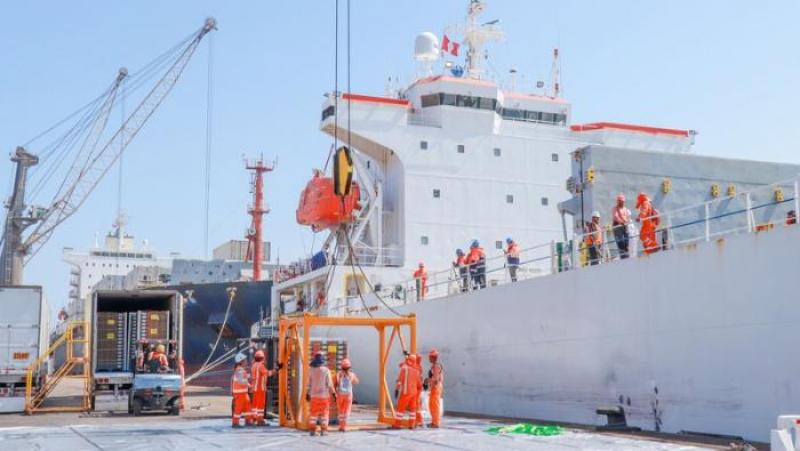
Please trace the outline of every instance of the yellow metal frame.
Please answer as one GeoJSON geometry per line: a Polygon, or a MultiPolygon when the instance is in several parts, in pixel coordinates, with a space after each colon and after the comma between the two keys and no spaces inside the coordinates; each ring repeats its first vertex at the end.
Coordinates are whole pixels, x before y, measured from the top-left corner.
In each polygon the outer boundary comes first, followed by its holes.
{"type": "Polygon", "coordinates": [[[395,411],[386,378],[386,367],[395,338],[403,351],[415,353],[417,344],[416,327],[416,318],[414,314],[407,316],[388,318],[362,317],[335,317],[319,316],[307,312],[301,317],[281,317],[279,324],[279,360],[284,370],[280,372],[279,379],[278,413],[281,426],[307,430],[310,405],[305,401],[310,357],[306,351],[311,340],[311,329],[318,326],[335,327],[372,327],[378,332],[379,352],[378,358],[379,368],[378,409],[377,424],[392,425],[395,411]],[[295,402],[290,402],[288,389],[289,377],[287,369],[290,357],[295,350],[298,354],[302,369],[302,383],[299,388],[301,407],[299,412],[294,411],[295,402]],[[407,348],[403,335],[402,327],[407,327],[410,340],[407,348]],[[387,343],[386,336],[387,328],[392,331],[387,343]],[[389,408],[387,413],[387,403],[389,408]]]}
{"type": "Polygon", "coordinates": [[[90,355],[89,349],[90,331],[88,321],[73,321],[68,323],[65,332],[42,354],[26,369],[25,404],[25,413],[30,414],[37,412],[81,412],[90,410],[91,406],[90,397],[91,380],[90,355]],[[46,408],[39,407],[47,396],[63,378],[69,374],[76,365],[83,365],[81,378],[84,382],[84,388],[82,396],[81,406],[65,406],[46,408]],[[66,356],[64,364],[53,373],[39,388],[36,393],[33,393],[33,377],[41,365],[46,363],[51,355],[62,346],[66,346],[65,350],[66,356]],[[80,356],[74,356],[74,344],[82,344],[82,351],[80,356]],[[83,337],[75,338],[76,330],[83,329],[83,337]]]}

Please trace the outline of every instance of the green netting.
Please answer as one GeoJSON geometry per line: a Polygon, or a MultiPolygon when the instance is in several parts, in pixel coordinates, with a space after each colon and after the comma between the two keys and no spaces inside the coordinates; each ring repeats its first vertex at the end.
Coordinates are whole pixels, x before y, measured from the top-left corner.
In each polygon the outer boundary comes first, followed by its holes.
{"type": "Polygon", "coordinates": [[[562,429],[560,426],[552,425],[538,425],[527,423],[520,423],[508,426],[502,426],[490,427],[484,431],[491,434],[506,434],[510,433],[531,435],[538,436],[553,436],[562,434],[562,429]]]}

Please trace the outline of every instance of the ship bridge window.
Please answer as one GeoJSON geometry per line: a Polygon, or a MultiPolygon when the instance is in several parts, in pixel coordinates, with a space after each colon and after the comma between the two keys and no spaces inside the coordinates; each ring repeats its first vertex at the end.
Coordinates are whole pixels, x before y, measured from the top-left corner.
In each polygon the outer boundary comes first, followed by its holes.
{"type": "Polygon", "coordinates": [[[495,240],[495,245],[496,249],[502,249],[503,247],[502,241],[498,241],[500,240],[496,241],[495,240]]]}
{"type": "Polygon", "coordinates": [[[421,237],[420,241],[422,245],[427,245],[429,244],[429,240],[428,236],[421,236],[421,237]]]}
{"type": "Polygon", "coordinates": [[[552,161],[554,162],[558,162],[559,160],[559,155],[556,153],[552,153],[551,156],[552,161]]]}
{"type": "Polygon", "coordinates": [[[419,145],[421,150],[427,150],[428,148],[428,142],[423,140],[422,142],[421,140],[419,145]]]}
{"type": "Polygon", "coordinates": [[[424,109],[426,107],[437,106],[440,104],[440,94],[429,94],[421,96],[421,104],[424,109]]]}
{"type": "Polygon", "coordinates": [[[509,204],[513,204],[514,202],[514,196],[510,194],[506,195],[506,202],[509,204]]]}
{"type": "Polygon", "coordinates": [[[460,144],[458,145],[457,146],[457,152],[462,154],[465,153],[465,146],[461,144],[460,144]]]}
{"type": "Polygon", "coordinates": [[[541,205],[543,206],[547,206],[549,205],[549,201],[548,197],[542,197],[541,200],[541,205]]]}
{"type": "Polygon", "coordinates": [[[436,198],[440,198],[440,194],[441,194],[439,189],[433,189],[433,197],[436,198]]]}
{"type": "Polygon", "coordinates": [[[332,104],[323,110],[321,120],[323,121],[334,114],[335,112],[335,108],[332,104]]]}
{"type": "Polygon", "coordinates": [[[502,152],[500,148],[494,148],[493,150],[494,156],[499,157],[500,157],[502,152]]]}

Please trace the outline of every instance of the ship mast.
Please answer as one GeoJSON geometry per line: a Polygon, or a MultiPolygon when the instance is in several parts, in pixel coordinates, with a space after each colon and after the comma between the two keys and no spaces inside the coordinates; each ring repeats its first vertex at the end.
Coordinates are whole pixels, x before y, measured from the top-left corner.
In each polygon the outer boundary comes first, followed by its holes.
{"type": "Polygon", "coordinates": [[[495,20],[484,24],[478,24],[477,19],[485,8],[485,2],[478,0],[471,0],[468,7],[466,25],[464,31],[464,43],[467,47],[466,64],[466,71],[467,77],[474,79],[480,79],[483,71],[481,67],[481,61],[484,55],[483,48],[488,41],[499,41],[503,39],[504,35],[502,31],[496,26],[499,21],[495,20]]]}
{"type": "Polygon", "coordinates": [[[261,280],[261,273],[263,258],[263,246],[262,223],[263,215],[269,212],[269,209],[265,209],[263,205],[263,173],[274,170],[274,165],[266,165],[262,157],[253,163],[246,163],[246,169],[252,171],[251,182],[251,191],[253,195],[253,203],[248,210],[248,213],[251,217],[251,225],[247,232],[248,248],[246,259],[253,261],[253,280],[257,281],[261,280]]]}

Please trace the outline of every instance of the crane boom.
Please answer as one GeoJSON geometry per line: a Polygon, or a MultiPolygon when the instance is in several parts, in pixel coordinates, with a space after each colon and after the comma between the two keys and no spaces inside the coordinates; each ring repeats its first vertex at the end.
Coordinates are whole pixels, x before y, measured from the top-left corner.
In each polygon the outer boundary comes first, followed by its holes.
{"type": "MultiPolygon", "coordinates": [[[[116,82],[100,109],[98,117],[86,138],[72,167],[49,208],[32,218],[23,218],[24,206],[20,204],[17,209],[9,209],[0,260],[0,285],[14,285],[22,283],[22,265],[30,260],[47,241],[57,227],[77,211],[134,138],[171,91],[184,71],[197,47],[205,35],[216,28],[216,20],[208,17],[204,24],[182,51],[163,76],[149,92],[109,140],[97,151],[97,145],[107,122],[120,83],[127,73],[121,70],[116,82]],[[21,237],[24,228],[34,223],[38,223],[35,229],[24,241],[21,237]],[[9,224],[20,224],[20,227],[9,227],[9,224]]],[[[20,166],[36,164],[26,160],[17,160],[19,179],[12,198],[24,199],[24,192],[17,192],[18,187],[24,188],[25,171],[20,172],[20,166]]]]}
{"type": "Polygon", "coordinates": [[[49,238],[55,228],[71,216],[80,208],[108,171],[174,87],[203,37],[217,26],[214,19],[209,18],[164,75],[150,91],[106,144],[95,154],[91,155],[87,163],[65,196],[56,200],[48,211],[44,219],[24,242],[27,262],[49,238]]]}

